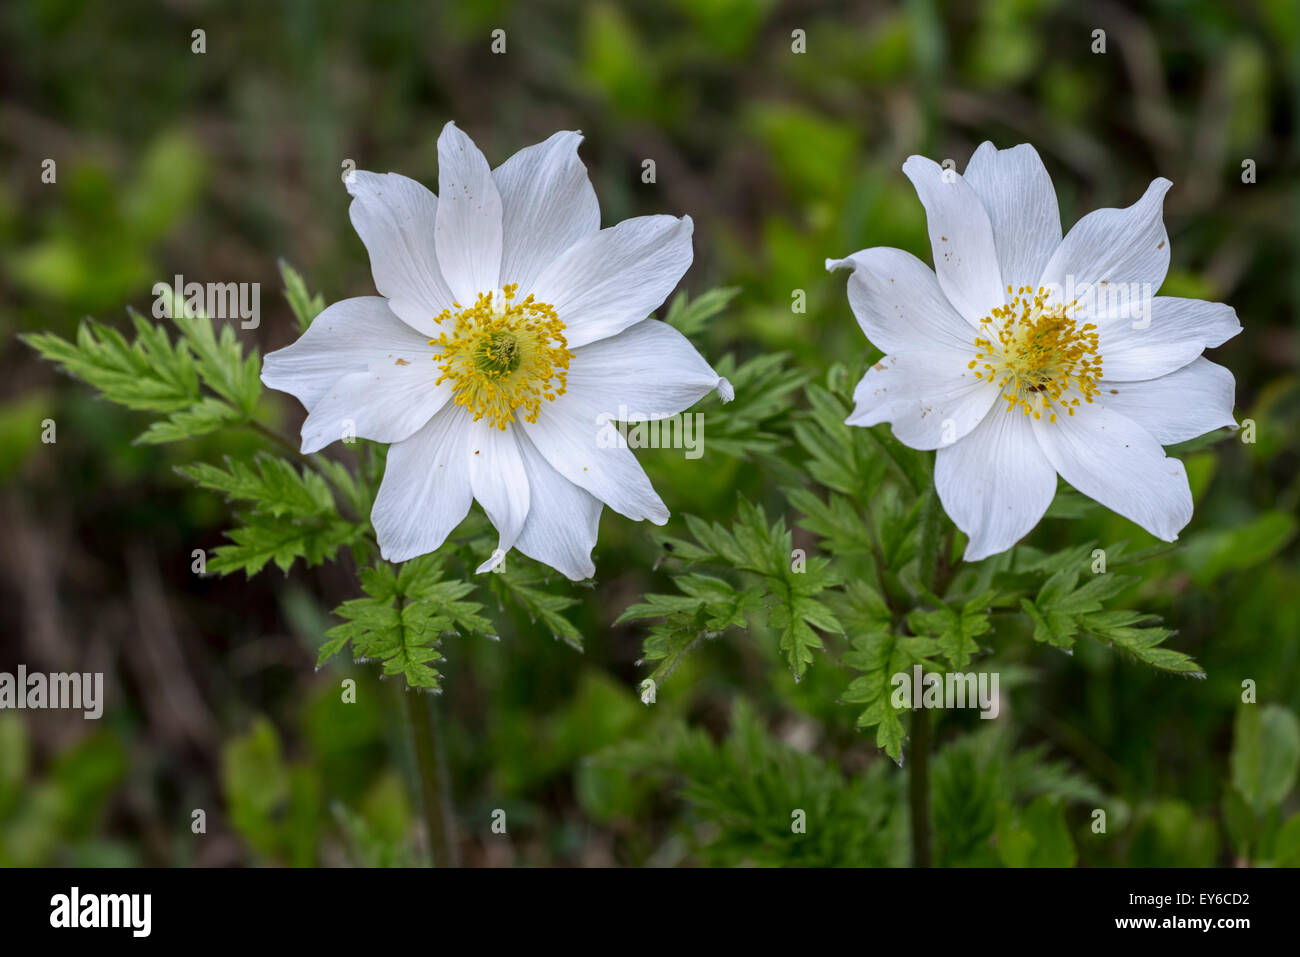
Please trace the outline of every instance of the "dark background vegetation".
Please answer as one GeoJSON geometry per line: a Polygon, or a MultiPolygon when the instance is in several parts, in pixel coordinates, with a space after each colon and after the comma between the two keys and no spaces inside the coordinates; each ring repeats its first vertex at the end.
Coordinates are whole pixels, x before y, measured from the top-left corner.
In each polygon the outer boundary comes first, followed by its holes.
{"type": "MultiPolygon", "coordinates": [[[[241,334],[264,352],[290,342],[296,326],[279,292],[278,258],[291,262],[327,301],[374,293],[365,249],[349,225],[341,162],[436,183],[436,135],[454,119],[495,163],[560,128],[578,128],[606,224],[647,212],[689,213],[696,221],[696,260],[684,287],[739,286],[738,298],[696,338],[706,357],[782,352],[813,374],[867,348],[824,258],[891,244],[930,259],[922,210],[899,166],[911,152],[964,164],[978,142],[1034,143],[1054,178],[1066,228],[1090,208],[1131,204],[1156,175],[1174,180],[1165,211],[1174,257],[1164,292],[1230,302],[1246,331],[1212,356],[1238,376],[1238,417],[1256,421],[1255,445],[1230,436],[1186,455],[1198,508],[1176,554],[1148,568],[1139,599],[1180,630],[1169,645],[1197,657],[1207,681],[1161,675],[1092,644],[1067,657],[1013,630],[990,635],[1009,701],[997,723],[948,717],[939,727],[938,789],[960,769],[981,788],[1029,794],[1048,777],[1070,798],[1066,815],[1081,864],[1228,864],[1242,857],[1225,792],[1243,679],[1257,681],[1259,701],[1300,710],[1300,564],[1293,534],[1300,487],[1300,343],[1299,21],[1292,0],[1126,4],[1037,0],[781,3],[760,0],[402,3],[21,0],[0,10],[0,529],[0,669],[105,671],[109,707],[100,723],[59,712],[0,714],[0,864],[379,864],[420,859],[399,687],[360,665],[313,666],[330,607],[356,593],[351,567],[200,579],[190,572],[192,549],[220,545],[226,507],[171,471],[231,439],[222,435],[181,447],[132,445],[144,422],[56,373],[15,338],[26,330],[72,334],[83,315],[123,324],[125,304],[150,312],[152,283],[172,278],[262,283],[262,327],[241,334]],[[1091,808],[1111,809],[1107,835],[1090,833],[1091,808]],[[358,679],[358,704],[338,704],[342,677],[358,679]],[[207,835],[190,833],[193,808],[207,809],[207,835]],[[40,443],[42,419],[57,420],[57,444],[40,443]],[[507,30],[507,54],[489,52],[494,28],[507,30]],[[807,290],[807,314],[791,315],[793,289],[807,290]],[[43,159],[57,160],[57,184],[40,182],[43,159]],[[806,30],[808,53],[791,54],[793,29],[806,30]],[[641,183],[642,159],[656,159],[657,183],[641,183]],[[190,53],[194,28],[206,30],[207,54],[190,53]],[[1097,28],[1107,31],[1107,52],[1090,52],[1097,28]],[[1258,166],[1254,185],[1240,181],[1245,159],[1258,166]]],[[[586,639],[581,654],[525,618],[503,620],[500,642],[450,642],[442,708],[466,864],[890,863],[905,860],[899,773],[836,699],[849,679],[831,651],[798,686],[762,634],[712,641],[673,675],[650,710],[636,699],[643,628],[611,625],[625,606],[667,583],[650,530],[605,511],[597,553],[598,582],[571,615],[586,639]],[[802,843],[789,840],[789,807],[817,807],[831,823],[802,843]],[[492,809],[507,810],[509,835],[489,832],[492,809]]],[[[729,521],[739,495],[784,510],[765,472],[715,453],[693,462],[670,450],[639,454],[672,511],[729,521]]],[[[1082,519],[1048,519],[1030,539],[1036,546],[1150,540],[1122,519],[1095,511],[1082,519]]],[[[941,822],[940,861],[962,859],[959,834],[988,822],[941,822]]],[[[293,432],[303,412],[277,395],[273,415],[293,432]]],[[[936,795],[936,814],[959,815],[959,795],[936,795]]]]}

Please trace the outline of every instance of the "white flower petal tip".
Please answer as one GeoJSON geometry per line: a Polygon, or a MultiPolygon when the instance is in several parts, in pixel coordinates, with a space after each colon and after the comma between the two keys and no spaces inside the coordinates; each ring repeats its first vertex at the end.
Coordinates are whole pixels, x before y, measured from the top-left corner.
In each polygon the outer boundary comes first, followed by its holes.
{"type": "Polygon", "coordinates": [[[735,396],[734,388],[726,378],[720,377],[717,385],[715,389],[720,399],[724,404],[732,401],[735,396]]]}
{"type": "Polygon", "coordinates": [[[656,703],[657,691],[657,686],[655,680],[646,678],[641,684],[639,690],[640,699],[642,703],[648,706],[656,703]]]}
{"type": "Polygon", "coordinates": [[[494,571],[506,560],[507,554],[499,548],[494,550],[491,556],[476,568],[476,574],[481,574],[494,571]]]}

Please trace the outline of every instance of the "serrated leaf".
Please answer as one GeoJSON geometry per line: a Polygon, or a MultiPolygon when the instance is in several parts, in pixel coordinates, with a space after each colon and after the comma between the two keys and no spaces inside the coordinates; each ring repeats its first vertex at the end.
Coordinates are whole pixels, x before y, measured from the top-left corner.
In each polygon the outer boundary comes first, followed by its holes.
{"type": "Polygon", "coordinates": [[[302,276],[282,258],[278,265],[284,285],[284,294],[298,323],[300,333],[305,332],[313,320],[325,307],[324,296],[309,294],[302,276]]]}
{"type": "Polygon", "coordinates": [[[723,310],[740,291],[740,287],[723,287],[709,290],[693,299],[683,290],[675,296],[664,319],[669,324],[689,338],[704,330],[706,323],[723,310]]]}
{"type": "Polygon", "coordinates": [[[226,532],[234,544],[218,546],[207,564],[208,571],[224,575],[243,570],[249,578],[258,573],[270,562],[286,573],[296,560],[302,559],[309,565],[315,565],[334,557],[339,548],[356,543],[364,533],[364,528],[340,519],[311,520],[255,512],[245,517],[246,524],[226,532]]]}
{"type": "Polygon", "coordinates": [[[179,441],[210,433],[224,427],[241,423],[244,417],[229,404],[217,398],[205,397],[189,407],[173,412],[166,418],[153,423],[135,440],[142,444],[160,444],[179,441]]]}
{"type": "Polygon", "coordinates": [[[900,715],[908,709],[895,706],[893,700],[893,677],[898,674],[907,675],[915,664],[932,671],[940,670],[933,657],[938,651],[938,644],[933,638],[902,635],[882,630],[854,637],[851,642],[852,649],[843,656],[843,664],[863,673],[852,681],[841,696],[841,702],[866,705],[856,721],[859,728],[877,727],[876,744],[897,762],[901,763],[903,731],[900,715]]]}
{"type": "Polygon", "coordinates": [[[226,468],[204,463],[181,467],[176,470],[202,487],[222,493],[229,501],[255,502],[261,511],[274,516],[331,516],[336,512],[334,499],[329,487],[320,474],[306,468],[301,471],[286,459],[260,452],[250,463],[225,458],[226,468]]]}
{"type": "Polygon", "coordinates": [[[443,659],[439,644],[444,635],[456,633],[488,633],[492,624],[479,614],[481,604],[462,599],[474,589],[469,582],[442,579],[442,561],[432,554],[408,561],[395,571],[387,564],[368,569],[360,576],[366,597],[345,601],[334,613],[347,621],[328,631],[317,662],[324,663],[350,642],[357,660],[378,660],[385,675],[401,675],[411,688],[438,689],[440,676],[435,663],[443,659]]]}
{"type": "Polygon", "coordinates": [[[137,334],[135,341],[130,343],[116,330],[87,318],[80,324],[74,343],[51,333],[35,333],[23,337],[24,341],[67,373],[89,384],[111,401],[134,410],[170,412],[189,407],[200,398],[199,382],[192,356],[184,345],[173,346],[163,331],[132,312],[137,334]]]}
{"type": "Polygon", "coordinates": [[[954,608],[947,605],[931,611],[917,611],[908,616],[909,627],[916,634],[928,634],[936,639],[939,649],[951,666],[957,669],[964,669],[979,650],[976,638],[990,631],[989,609],[995,593],[989,591],[970,599],[959,608],[954,608]]]}

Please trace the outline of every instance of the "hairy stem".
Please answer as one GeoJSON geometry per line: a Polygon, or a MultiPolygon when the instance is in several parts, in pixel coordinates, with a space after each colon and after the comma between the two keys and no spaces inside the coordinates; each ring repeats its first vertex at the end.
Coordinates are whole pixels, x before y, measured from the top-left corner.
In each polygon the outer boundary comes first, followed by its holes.
{"type": "Polygon", "coordinates": [[[909,796],[911,831],[912,862],[914,867],[931,867],[931,860],[929,805],[929,761],[931,745],[931,732],[929,712],[921,706],[911,712],[911,723],[908,790],[909,796]]]}
{"type": "Polygon", "coordinates": [[[459,867],[454,828],[454,816],[449,791],[447,787],[446,758],[441,735],[441,726],[434,697],[409,690],[405,694],[407,716],[416,758],[424,817],[430,850],[431,866],[459,867]]]}
{"type": "MultiPolygon", "coordinates": [[[[929,758],[932,747],[932,732],[929,712],[918,702],[913,702],[910,731],[910,760],[908,784],[911,830],[912,862],[915,867],[931,867],[929,758]]],[[[931,488],[925,494],[921,518],[920,543],[920,582],[935,596],[942,596],[950,572],[948,558],[951,551],[951,532],[944,534],[942,510],[935,489],[931,488]]]]}

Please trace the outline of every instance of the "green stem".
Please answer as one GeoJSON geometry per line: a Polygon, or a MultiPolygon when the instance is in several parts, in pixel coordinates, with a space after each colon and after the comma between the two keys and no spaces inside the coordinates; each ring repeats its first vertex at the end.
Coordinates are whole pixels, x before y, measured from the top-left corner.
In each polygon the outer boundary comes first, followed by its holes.
{"type": "Polygon", "coordinates": [[[421,792],[421,800],[430,850],[431,866],[458,867],[459,863],[454,828],[454,814],[446,781],[446,759],[437,707],[431,696],[407,689],[405,693],[407,717],[415,753],[421,792]]]}
{"type": "Polygon", "coordinates": [[[909,763],[909,796],[911,831],[912,861],[914,867],[931,867],[931,859],[929,806],[929,761],[931,745],[931,730],[929,713],[923,706],[912,710],[909,763]]]}
{"type": "MultiPolygon", "coordinates": [[[[911,717],[909,780],[908,784],[911,830],[912,861],[914,867],[931,867],[929,760],[932,747],[932,732],[930,714],[919,702],[914,702],[911,717]]],[[[946,536],[943,529],[944,519],[935,489],[931,488],[924,493],[926,497],[922,507],[920,537],[920,582],[932,595],[941,596],[950,573],[948,558],[951,551],[951,531],[946,536]]]]}

